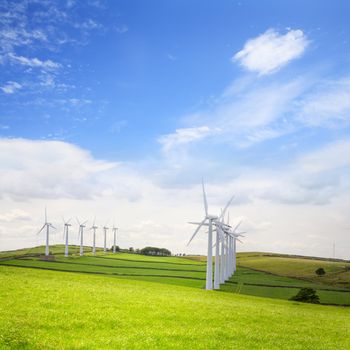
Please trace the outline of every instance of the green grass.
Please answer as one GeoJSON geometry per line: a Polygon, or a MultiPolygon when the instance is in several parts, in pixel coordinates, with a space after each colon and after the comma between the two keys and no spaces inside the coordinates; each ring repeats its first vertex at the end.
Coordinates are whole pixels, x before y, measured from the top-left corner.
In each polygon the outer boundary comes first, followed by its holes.
{"type": "Polygon", "coordinates": [[[102,276],[29,269],[6,266],[0,266],[0,349],[206,349],[320,349],[350,349],[349,331],[350,317],[349,309],[344,308],[302,304],[275,299],[261,298],[236,294],[211,292],[193,288],[102,276]]]}
{"type": "MultiPolygon", "coordinates": [[[[22,252],[12,252],[12,258],[2,259],[0,264],[14,266],[68,272],[72,272],[88,274],[98,274],[113,278],[130,279],[141,281],[157,282],[167,284],[185,286],[203,289],[205,285],[205,275],[206,265],[202,256],[188,257],[152,257],[129,253],[105,254],[100,250],[95,257],[90,252],[81,258],[76,252],[67,258],[63,257],[64,246],[51,246],[51,251],[56,253],[48,259],[37,253],[43,251],[43,247],[34,248],[35,253],[24,257],[22,252]]],[[[316,289],[322,303],[340,305],[350,305],[350,290],[332,284],[320,283],[316,280],[307,280],[302,272],[300,277],[296,270],[292,270],[295,275],[304,279],[281,275],[287,271],[284,258],[291,266],[291,261],[296,263],[300,271],[308,271],[309,261],[305,259],[275,256],[267,256],[261,253],[239,254],[239,263],[254,263],[254,268],[272,266],[275,274],[253,270],[249,268],[239,267],[236,273],[229,281],[221,286],[220,291],[228,293],[235,293],[282,299],[289,299],[296,294],[301,287],[310,287],[316,289]],[[270,259],[275,263],[269,263],[270,259]]],[[[76,251],[77,246],[70,247],[71,253],[76,251]]],[[[86,251],[91,252],[91,248],[86,247],[86,251]]],[[[318,264],[318,260],[312,262],[318,264]]]]}
{"type": "Polygon", "coordinates": [[[291,257],[287,255],[268,254],[260,253],[240,253],[237,260],[238,265],[278,275],[283,276],[307,280],[315,283],[350,288],[350,262],[346,261],[336,261],[313,258],[305,258],[291,257]],[[320,267],[323,267],[326,272],[324,276],[320,277],[315,274],[315,270],[320,267]]]}

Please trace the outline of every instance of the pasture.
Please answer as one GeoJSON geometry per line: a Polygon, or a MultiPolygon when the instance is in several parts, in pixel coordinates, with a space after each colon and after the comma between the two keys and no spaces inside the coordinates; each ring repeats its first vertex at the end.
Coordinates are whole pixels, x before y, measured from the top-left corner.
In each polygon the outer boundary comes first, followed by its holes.
{"type": "Polygon", "coordinates": [[[349,327],[350,315],[348,308],[330,306],[312,305],[267,298],[260,298],[232,293],[223,293],[184,286],[120,278],[111,278],[107,275],[86,274],[7,266],[0,266],[0,349],[206,349],[350,349],[349,327]]]}
{"type": "MultiPolygon", "coordinates": [[[[203,289],[205,285],[205,279],[206,263],[204,257],[153,257],[122,252],[114,254],[109,253],[105,254],[100,248],[95,256],[88,252],[81,258],[78,253],[78,247],[74,246],[70,247],[71,254],[69,258],[63,257],[63,246],[52,246],[52,254],[48,259],[42,256],[43,247],[38,247],[26,252],[22,250],[4,254],[0,264],[4,265],[56,271],[100,275],[113,278],[138,280],[190,287],[203,289]]],[[[334,277],[327,275],[332,273],[340,275],[341,266],[349,263],[343,262],[322,261],[323,265],[320,265],[320,261],[305,259],[267,255],[262,253],[239,253],[238,262],[240,266],[235,274],[224,284],[220,288],[221,292],[240,294],[282,299],[289,299],[297,293],[300,288],[307,287],[315,288],[322,304],[350,305],[350,290],[347,285],[343,286],[338,283],[333,284],[334,277]],[[316,276],[314,270],[320,266],[325,266],[327,273],[326,278],[316,276]],[[250,267],[243,267],[244,263],[250,267]]]]}

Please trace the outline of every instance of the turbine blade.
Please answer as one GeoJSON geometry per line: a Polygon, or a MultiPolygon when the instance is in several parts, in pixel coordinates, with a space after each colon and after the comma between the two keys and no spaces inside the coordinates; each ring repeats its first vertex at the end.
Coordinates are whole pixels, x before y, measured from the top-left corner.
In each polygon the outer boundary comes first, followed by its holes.
{"type": "Polygon", "coordinates": [[[187,244],[187,247],[199,231],[202,226],[204,223],[206,219],[205,217],[203,220],[198,226],[191,238],[187,244]]]}
{"type": "Polygon", "coordinates": [[[94,216],[93,225],[91,226],[95,226],[96,215],[94,216]]]}
{"type": "Polygon", "coordinates": [[[242,219],[235,227],[233,231],[234,233],[236,231],[241,224],[242,223],[242,219]]]}
{"type": "Polygon", "coordinates": [[[235,239],[240,242],[242,244],[244,244],[244,242],[237,238],[235,239]]]}
{"type": "Polygon", "coordinates": [[[52,224],[49,224],[49,226],[56,230],[56,226],[55,228],[52,224]]]}
{"type": "Polygon", "coordinates": [[[88,220],[84,221],[81,225],[85,225],[86,224],[88,220]]]}
{"type": "Polygon", "coordinates": [[[233,200],[235,196],[233,195],[227,203],[225,207],[224,208],[224,209],[221,214],[220,219],[223,219],[225,215],[226,211],[230,205],[233,200]]]}
{"type": "Polygon", "coordinates": [[[80,223],[78,217],[76,217],[76,220],[80,227],[80,223]]]}
{"type": "Polygon", "coordinates": [[[208,206],[206,194],[204,183],[204,181],[202,178],[202,185],[203,195],[204,205],[205,211],[205,215],[208,216],[208,206]]]}
{"type": "Polygon", "coordinates": [[[208,226],[210,225],[206,223],[196,222],[188,222],[189,224],[196,225],[201,225],[202,224],[204,226],[208,226]]]}
{"type": "Polygon", "coordinates": [[[47,208],[45,205],[45,223],[47,223],[47,208]]]}
{"type": "Polygon", "coordinates": [[[37,233],[37,235],[39,235],[45,227],[46,226],[46,222],[42,227],[37,233]]]}

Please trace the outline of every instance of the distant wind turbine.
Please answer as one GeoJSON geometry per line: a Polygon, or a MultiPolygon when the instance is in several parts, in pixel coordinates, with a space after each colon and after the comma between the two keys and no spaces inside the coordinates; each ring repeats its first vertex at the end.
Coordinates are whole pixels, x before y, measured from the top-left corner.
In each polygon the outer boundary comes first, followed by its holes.
{"type": "Polygon", "coordinates": [[[105,254],[107,250],[107,230],[110,228],[106,226],[108,225],[107,224],[108,220],[103,228],[104,234],[104,250],[105,254]]]}
{"type": "Polygon", "coordinates": [[[90,230],[93,230],[93,245],[92,252],[95,256],[96,252],[96,229],[99,228],[95,225],[95,221],[96,217],[94,217],[94,219],[92,227],[91,226],[90,230]]]}
{"type": "Polygon", "coordinates": [[[68,257],[69,253],[69,249],[68,240],[69,240],[68,236],[69,226],[73,226],[70,223],[71,219],[70,219],[67,221],[66,222],[64,218],[62,218],[63,220],[64,226],[64,230],[65,246],[65,257],[68,257]]]}
{"type": "Polygon", "coordinates": [[[113,252],[114,253],[116,253],[116,233],[118,229],[119,228],[115,227],[114,223],[113,225],[113,226],[112,230],[114,235],[113,252]]]}
{"type": "Polygon", "coordinates": [[[46,226],[46,241],[45,252],[45,256],[49,256],[49,235],[50,227],[54,229],[56,229],[52,224],[47,221],[47,210],[45,206],[45,222],[41,229],[39,230],[37,234],[40,234],[44,229],[46,226]]]}
{"type": "Polygon", "coordinates": [[[86,227],[85,225],[87,221],[86,221],[82,223],[79,222],[78,218],[76,218],[77,221],[79,225],[79,231],[78,238],[80,235],[80,256],[83,256],[84,252],[83,246],[83,242],[84,228],[86,227]]]}

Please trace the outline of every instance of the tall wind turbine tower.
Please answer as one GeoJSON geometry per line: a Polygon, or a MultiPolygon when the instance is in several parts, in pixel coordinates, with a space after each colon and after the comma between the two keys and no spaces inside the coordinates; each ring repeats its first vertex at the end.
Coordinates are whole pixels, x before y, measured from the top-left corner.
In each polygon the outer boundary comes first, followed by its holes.
{"type": "Polygon", "coordinates": [[[106,223],[107,224],[103,227],[104,235],[104,250],[105,254],[107,250],[107,230],[110,228],[106,226],[108,224],[106,223]]]}
{"type": "Polygon", "coordinates": [[[39,230],[37,234],[39,234],[44,230],[42,229],[46,228],[46,241],[45,252],[45,256],[49,256],[49,239],[50,227],[54,229],[56,229],[52,224],[47,221],[47,211],[45,206],[45,222],[41,229],[39,230]]]}
{"type": "Polygon", "coordinates": [[[93,245],[92,252],[95,256],[96,252],[96,229],[98,228],[95,224],[95,219],[97,218],[94,218],[93,224],[91,228],[89,229],[92,230],[93,230],[93,245]]]}
{"type": "Polygon", "coordinates": [[[82,223],[80,223],[78,219],[77,217],[77,221],[79,225],[79,235],[77,236],[80,236],[80,256],[83,256],[84,253],[83,248],[83,242],[84,228],[86,227],[85,225],[87,221],[86,221],[82,223]]]}
{"type": "Polygon", "coordinates": [[[67,222],[63,217],[64,226],[64,230],[65,246],[65,257],[68,257],[69,253],[69,247],[68,243],[69,239],[68,235],[69,227],[73,225],[70,224],[71,219],[70,218],[67,222]]]}
{"type": "Polygon", "coordinates": [[[118,229],[118,228],[114,226],[114,225],[113,223],[113,227],[112,229],[114,237],[113,249],[113,253],[116,253],[116,233],[118,229]]]}
{"type": "MultiPolygon", "coordinates": [[[[208,206],[205,188],[204,186],[204,182],[202,179],[203,203],[204,201],[205,216],[203,220],[199,223],[195,223],[191,222],[193,224],[199,225],[198,226],[187,245],[189,245],[192,240],[196,235],[199,231],[202,226],[208,226],[208,242],[207,259],[206,282],[206,290],[213,290],[213,274],[212,265],[213,261],[212,256],[213,236],[213,224],[217,225],[217,231],[218,229],[219,221],[220,217],[213,215],[208,214],[208,206]]],[[[215,287],[217,287],[218,281],[219,271],[216,267],[215,271],[216,273],[216,283],[215,287]]],[[[224,213],[231,202],[233,197],[226,206],[223,212],[224,213]]],[[[219,244],[218,239],[216,244],[219,244]]],[[[219,258],[216,263],[219,263],[219,258]]]]}

